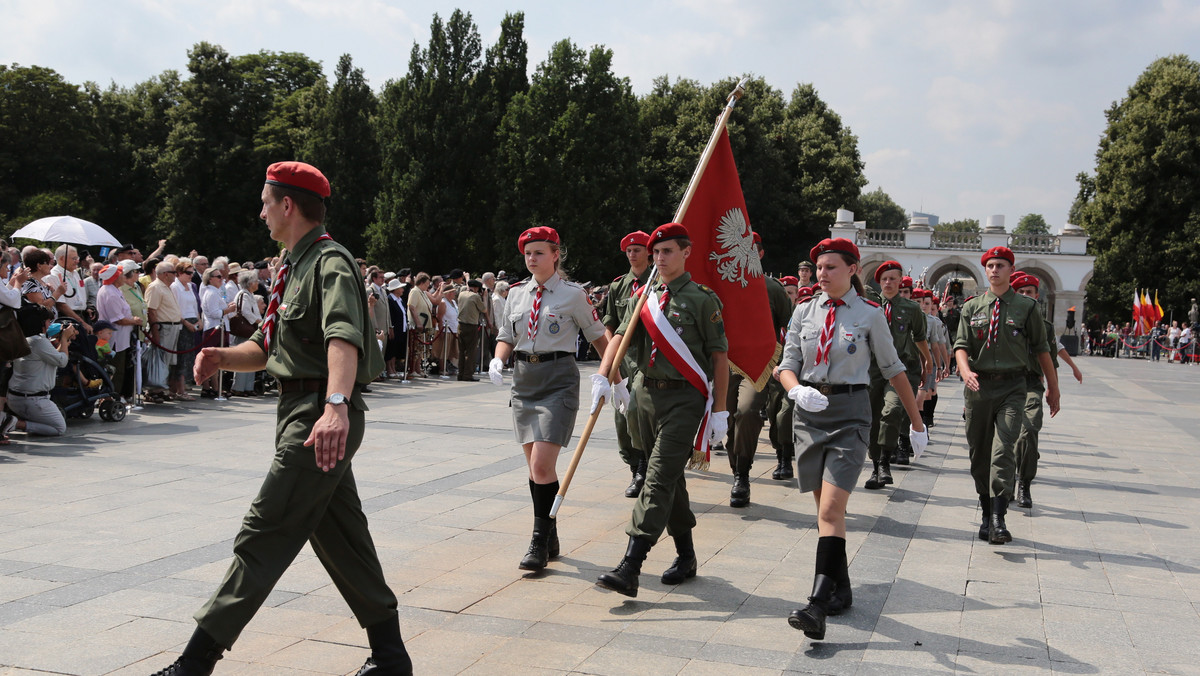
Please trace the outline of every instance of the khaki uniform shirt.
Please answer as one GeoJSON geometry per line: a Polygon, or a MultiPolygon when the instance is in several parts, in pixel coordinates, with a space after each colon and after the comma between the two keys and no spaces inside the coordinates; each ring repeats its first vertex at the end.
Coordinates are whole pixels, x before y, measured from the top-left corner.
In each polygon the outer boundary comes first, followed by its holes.
{"type": "Polygon", "coordinates": [[[935,315],[926,314],[927,330],[927,338],[930,344],[941,344],[946,345],[949,349],[949,341],[947,332],[944,324],[940,318],[935,315]]]}
{"type": "Polygon", "coordinates": [[[180,307],[173,291],[170,286],[157,279],[148,286],[145,295],[146,308],[155,311],[155,318],[157,322],[179,322],[183,319],[180,307]]]}
{"type": "Polygon", "coordinates": [[[634,274],[632,270],[612,281],[609,286],[609,290],[604,302],[603,324],[610,330],[615,332],[624,323],[627,314],[633,310],[637,303],[638,297],[634,295],[635,290],[643,287],[647,282],[651,269],[649,265],[640,276],[634,274]]]}
{"type": "Polygon", "coordinates": [[[1035,302],[1009,288],[999,299],[1000,309],[997,339],[986,347],[994,301],[998,298],[990,291],[965,302],[953,349],[966,351],[971,370],[983,373],[1012,373],[1029,369],[1029,359],[1049,349],[1045,324],[1035,302]]]}
{"type": "Polygon", "coordinates": [[[459,296],[458,302],[459,318],[460,324],[468,324],[474,326],[484,324],[486,320],[484,302],[481,295],[472,291],[467,287],[459,296]]]}
{"type": "MultiPolygon", "coordinates": [[[[280,379],[319,379],[328,377],[327,344],[333,338],[342,339],[357,348],[359,356],[355,381],[360,384],[370,383],[383,369],[383,360],[369,320],[367,296],[354,259],[343,246],[332,240],[315,241],[326,232],[321,225],[303,236],[286,258],[289,267],[266,367],[268,373],[280,379]]],[[[356,408],[367,410],[356,387],[351,399],[356,408]]],[[[262,347],[263,335],[260,328],[250,339],[262,347]]]]}
{"type": "MultiPolygon", "coordinates": [[[[728,344],[724,329],[721,301],[715,292],[705,286],[692,282],[690,273],[685,272],[666,286],[670,292],[667,305],[663,309],[663,313],[703,370],[708,380],[713,380],[712,353],[728,352],[728,344]]],[[[648,364],[652,345],[651,337],[640,321],[628,349],[638,369],[646,378],[660,380],[687,380],[659,349],[653,368],[648,364]]],[[[624,334],[632,317],[630,311],[615,333],[624,334]]]]}
{"type": "Polygon", "coordinates": [[[794,308],[794,303],[788,296],[781,282],[773,277],[765,277],[768,300],[774,326],[777,333],[785,332],[792,316],[794,308]]]}
{"type": "MultiPolygon", "coordinates": [[[[1058,354],[1059,346],[1059,342],[1055,336],[1053,324],[1047,320],[1043,318],[1046,330],[1048,350],[1050,354],[1052,363],[1056,370],[1059,366],[1058,354]]],[[[1029,356],[1029,375],[1040,379],[1044,375],[1040,363],[1037,358],[1036,353],[1032,352],[1029,356]]],[[[1040,308],[1037,314],[1041,315],[1040,308]]]]}
{"type": "Polygon", "coordinates": [[[801,381],[816,383],[864,385],[869,383],[872,362],[886,379],[906,371],[893,343],[892,333],[882,309],[861,297],[852,287],[842,298],[845,305],[837,307],[835,318],[834,333],[829,352],[829,361],[817,365],[816,358],[820,336],[830,308],[825,305],[829,295],[821,292],[797,305],[790,321],[780,369],[794,372],[801,381]]]}
{"type": "Polygon", "coordinates": [[[534,279],[511,286],[507,300],[506,318],[500,325],[497,340],[514,346],[515,350],[529,353],[576,352],[578,332],[582,331],[588,343],[605,334],[604,325],[600,322],[598,313],[590,303],[586,292],[581,285],[564,280],[555,272],[545,283],[542,298],[537,332],[532,341],[528,337],[528,324],[538,286],[534,279]]]}

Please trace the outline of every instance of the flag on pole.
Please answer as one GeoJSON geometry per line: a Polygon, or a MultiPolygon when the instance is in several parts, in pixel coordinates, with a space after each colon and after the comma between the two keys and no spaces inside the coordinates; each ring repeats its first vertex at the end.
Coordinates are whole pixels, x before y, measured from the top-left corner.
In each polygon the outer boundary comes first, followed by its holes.
{"type": "Polygon", "coordinates": [[[728,356],[731,367],[753,382],[758,391],[765,387],[777,359],[777,346],[764,278],[726,130],[722,129],[711,158],[702,175],[682,223],[688,230],[693,249],[685,267],[695,281],[712,288],[722,300],[724,324],[729,345],[728,356]]]}
{"type": "Polygon", "coordinates": [[[1156,289],[1154,297],[1154,319],[1155,325],[1162,321],[1164,317],[1164,313],[1158,300],[1158,294],[1156,289]]]}
{"type": "Polygon", "coordinates": [[[1140,330],[1142,323],[1142,310],[1139,292],[1135,289],[1133,299],[1132,322],[1132,326],[1135,332],[1140,330]]]}
{"type": "Polygon", "coordinates": [[[1142,334],[1149,334],[1154,324],[1154,309],[1150,301],[1148,291],[1143,290],[1142,295],[1142,306],[1143,310],[1142,315],[1143,324],[1142,325],[1142,334]]]}

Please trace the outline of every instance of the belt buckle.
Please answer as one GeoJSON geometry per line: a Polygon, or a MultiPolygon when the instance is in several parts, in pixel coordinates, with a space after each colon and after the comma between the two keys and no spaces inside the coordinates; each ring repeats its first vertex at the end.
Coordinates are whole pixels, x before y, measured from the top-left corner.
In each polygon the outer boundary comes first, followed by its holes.
{"type": "Polygon", "coordinates": [[[833,386],[827,383],[825,384],[821,384],[818,390],[822,395],[828,396],[832,394],[833,390],[833,386]]]}
{"type": "Polygon", "coordinates": [[[540,356],[535,353],[529,353],[527,359],[528,362],[536,364],[541,362],[540,356]]]}

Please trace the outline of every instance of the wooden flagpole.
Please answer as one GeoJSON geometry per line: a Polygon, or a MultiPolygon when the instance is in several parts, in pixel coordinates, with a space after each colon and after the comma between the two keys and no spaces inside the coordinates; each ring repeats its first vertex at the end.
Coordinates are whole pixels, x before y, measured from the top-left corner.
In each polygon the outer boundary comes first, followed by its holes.
{"type": "MultiPolygon", "coordinates": [[[[715,126],[673,219],[674,223],[681,223],[694,196],[701,178],[714,152],[717,141],[726,126],[733,109],[744,93],[749,77],[744,77],[728,96],[726,105],[716,122],[715,126]]],[[[602,398],[596,411],[591,413],[570,462],[567,470],[560,482],[560,488],[555,498],[550,514],[550,518],[555,518],[569,488],[573,477],[604,403],[602,398]]],[[[655,268],[649,278],[647,285],[643,287],[629,323],[621,341],[608,376],[610,383],[617,383],[621,381],[619,366],[628,350],[632,336],[639,322],[639,316],[647,298],[645,290],[652,285],[656,272],[655,268]]]]}

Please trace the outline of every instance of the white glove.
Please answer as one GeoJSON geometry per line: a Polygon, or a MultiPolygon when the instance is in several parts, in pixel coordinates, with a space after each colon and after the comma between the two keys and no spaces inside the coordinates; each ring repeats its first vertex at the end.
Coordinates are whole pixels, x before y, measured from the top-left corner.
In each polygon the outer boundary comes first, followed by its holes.
{"type": "Polygon", "coordinates": [[[590,375],[592,385],[591,392],[591,396],[592,402],[589,414],[594,413],[602,406],[602,399],[608,397],[612,389],[607,377],[598,373],[590,375]]]}
{"type": "Polygon", "coordinates": [[[817,390],[811,387],[803,385],[797,385],[789,390],[788,397],[795,401],[797,405],[807,411],[814,412],[819,412],[828,407],[828,398],[817,390]]]}
{"type": "Polygon", "coordinates": [[[618,411],[623,414],[627,413],[630,400],[630,393],[628,389],[629,378],[625,378],[614,385],[612,396],[613,402],[618,411]]]}
{"type": "Polygon", "coordinates": [[[490,361],[488,374],[491,381],[495,386],[503,386],[503,377],[502,373],[504,362],[498,358],[494,358],[490,361]]]}
{"type": "Polygon", "coordinates": [[[709,423],[710,430],[709,441],[710,446],[722,441],[728,432],[728,425],[729,411],[711,412],[709,423]]]}
{"type": "Polygon", "coordinates": [[[919,459],[926,448],[928,444],[929,439],[927,430],[919,432],[910,427],[909,437],[913,452],[913,460],[919,459]]]}

